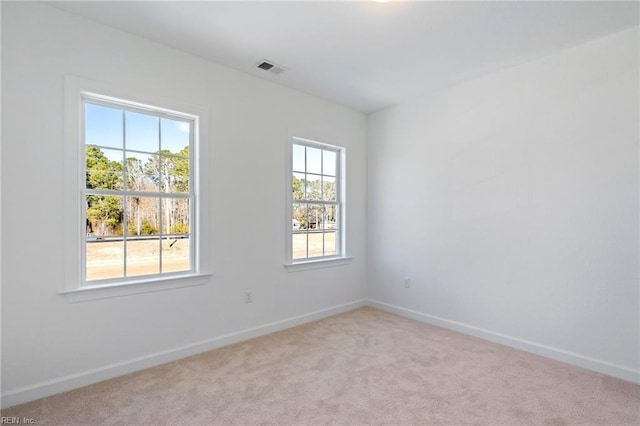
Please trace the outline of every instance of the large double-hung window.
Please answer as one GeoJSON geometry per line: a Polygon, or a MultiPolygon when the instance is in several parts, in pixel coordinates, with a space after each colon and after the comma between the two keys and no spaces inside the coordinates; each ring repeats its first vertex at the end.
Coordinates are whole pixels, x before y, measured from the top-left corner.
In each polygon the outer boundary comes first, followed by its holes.
{"type": "Polygon", "coordinates": [[[127,281],[134,277],[149,277],[194,272],[195,224],[193,158],[196,117],[190,115],[84,94],[81,99],[82,128],[81,135],[84,148],[82,202],[82,224],[86,237],[82,247],[82,282],[90,285],[127,281]]]}

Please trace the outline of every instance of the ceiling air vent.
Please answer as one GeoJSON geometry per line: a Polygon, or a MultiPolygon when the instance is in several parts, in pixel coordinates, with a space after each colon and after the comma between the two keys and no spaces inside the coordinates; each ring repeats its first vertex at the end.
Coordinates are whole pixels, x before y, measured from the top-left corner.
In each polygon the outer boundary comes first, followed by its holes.
{"type": "Polygon", "coordinates": [[[258,68],[265,71],[278,75],[284,72],[285,68],[276,64],[271,61],[268,61],[264,59],[260,61],[259,60],[257,67],[258,68]]]}

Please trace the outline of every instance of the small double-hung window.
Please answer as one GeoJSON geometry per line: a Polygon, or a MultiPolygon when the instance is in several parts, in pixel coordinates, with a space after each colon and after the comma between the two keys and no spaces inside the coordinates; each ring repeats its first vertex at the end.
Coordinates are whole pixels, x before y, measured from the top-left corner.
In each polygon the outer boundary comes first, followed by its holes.
{"type": "Polygon", "coordinates": [[[344,152],[342,148],[293,137],[291,149],[291,198],[290,261],[294,263],[344,257],[343,232],[344,226],[343,213],[344,207],[342,185],[342,168],[344,152]]]}
{"type": "Polygon", "coordinates": [[[82,129],[81,135],[84,148],[81,227],[85,236],[82,246],[81,282],[86,285],[125,282],[135,278],[194,273],[195,236],[194,227],[196,217],[194,183],[194,135],[197,117],[111,99],[83,95],[81,99],[82,129]]]}

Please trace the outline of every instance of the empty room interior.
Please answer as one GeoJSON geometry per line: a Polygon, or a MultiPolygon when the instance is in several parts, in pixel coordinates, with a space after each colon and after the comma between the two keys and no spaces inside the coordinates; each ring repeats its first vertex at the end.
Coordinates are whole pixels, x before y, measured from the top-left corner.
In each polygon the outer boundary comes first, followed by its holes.
{"type": "Polygon", "coordinates": [[[3,424],[484,424],[640,424],[640,2],[267,2],[43,2],[1,1],[1,399],[3,424]]]}

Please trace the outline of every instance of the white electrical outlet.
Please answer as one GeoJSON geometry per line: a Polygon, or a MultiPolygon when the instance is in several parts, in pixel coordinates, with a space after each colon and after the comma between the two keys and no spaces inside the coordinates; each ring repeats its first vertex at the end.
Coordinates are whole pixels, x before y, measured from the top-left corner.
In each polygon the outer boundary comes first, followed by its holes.
{"type": "Polygon", "coordinates": [[[403,286],[406,288],[410,288],[411,284],[411,278],[409,277],[404,277],[403,282],[403,286]]]}
{"type": "Polygon", "coordinates": [[[253,301],[252,292],[250,291],[245,291],[244,295],[244,299],[245,303],[250,303],[253,301]]]}

